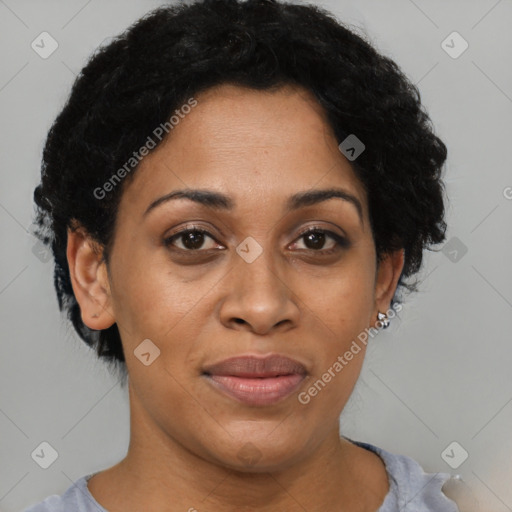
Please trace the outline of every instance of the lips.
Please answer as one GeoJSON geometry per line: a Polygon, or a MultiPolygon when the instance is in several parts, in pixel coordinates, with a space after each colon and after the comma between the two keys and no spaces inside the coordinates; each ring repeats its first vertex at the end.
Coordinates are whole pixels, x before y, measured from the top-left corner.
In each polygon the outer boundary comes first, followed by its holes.
{"type": "Polygon", "coordinates": [[[307,372],[304,366],[299,362],[284,356],[278,355],[263,357],[248,356],[234,357],[204,368],[204,372],[211,375],[232,376],[252,378],[258,378],[276,377],[280,375],[299,374],[306,374],[307,372]]]}
{"type": "Polygon", "coordinates": [[[204,367],[203,374],[211,385],[224,394],[241,402],[251,405],[269,405],[280,401],[296,390],[307,375],[307,370],[300,362],[281,355],[273,355],[261,358],[247,355],[228,359],[215,364],[204,367]]]}

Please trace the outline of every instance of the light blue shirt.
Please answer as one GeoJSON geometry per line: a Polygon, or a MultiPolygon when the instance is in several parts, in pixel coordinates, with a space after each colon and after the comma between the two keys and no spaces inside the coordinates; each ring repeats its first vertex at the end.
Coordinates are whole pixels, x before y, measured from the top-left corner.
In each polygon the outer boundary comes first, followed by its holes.
{"type": "MultiPolygon", "coordinates": [[[[377,512],[459,512],[457,505],[443,494],[441,488],[451,475],[447,473],[426,473],[416,461],[408,456],[393,454],[371,444],[350,440],[355,444],[371,451],[380,456],[384,462],[388,474],[389,484],[389,491],[377,512]]],[[[87,482],[96,472],[80,478],[61,495],[53,495],[48,497],[43,501],[24,510],[23,512],[107,512],[93,497],[87,488],[87,482]]]]}

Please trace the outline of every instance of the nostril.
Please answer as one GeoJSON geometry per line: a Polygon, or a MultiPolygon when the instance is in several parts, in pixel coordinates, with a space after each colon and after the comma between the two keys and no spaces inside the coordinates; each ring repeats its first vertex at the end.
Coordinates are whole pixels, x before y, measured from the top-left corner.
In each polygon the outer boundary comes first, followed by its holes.
{"type": "Polygon", "coordinates": [[[239,324],[242,324],[246,322],[243,319],[239,318],[235,318],[235,322],[239,324]]]}

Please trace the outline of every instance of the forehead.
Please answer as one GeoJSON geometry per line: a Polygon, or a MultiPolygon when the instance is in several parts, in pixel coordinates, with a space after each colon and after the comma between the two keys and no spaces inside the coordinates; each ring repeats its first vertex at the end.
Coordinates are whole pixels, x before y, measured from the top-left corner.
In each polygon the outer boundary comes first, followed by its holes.
{"type": "Polygon", "coordinates": [[[180,145],[194,146],[205,152],[219,153],[223,150],[230,151],[229,158],[238,157],[243,161],[248,155],[255,156],[273,152],[273,158],[284,150],[287,156],[296,155],[296,157],[307,151],[314,154],[325,152],[327,139],[333,137],[323,109],[310,92],[298,87],[286,86],[274,91],[261,91],[224,84],[206,91],[197,97],[198,105],[194,111],[183,120],[180,131],[175,134],[174,142],[180,145]],[[195,134],[190,140],[191,133],[195,134]]]}
{"type": "Polygon", "coordinates": [[[182,115],[166,139],[139,164],[132,181],[123,195],[122,202],[141,213],[156,198],[175,189],[192,188],[207,188],[220,191],[234,197],[237,205],[249,205],[248,198],[259,199],[259,204],[280,201],[283,197],[306,189],[342,186],[358,197],[364,206],[365,202],[364,189],[348,161],[339,151],[336,140],[323,109],[311,93],[301,88],[286,86],[274,91],[260,91],[224,84],[205,91],[195,97],[197,104],[188,114],[182,115]]]}

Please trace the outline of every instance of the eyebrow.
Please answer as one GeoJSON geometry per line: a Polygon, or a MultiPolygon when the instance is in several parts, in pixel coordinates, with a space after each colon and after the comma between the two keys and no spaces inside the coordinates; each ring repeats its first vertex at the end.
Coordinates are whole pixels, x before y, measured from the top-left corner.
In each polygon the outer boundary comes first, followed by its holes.
{"type": "MultiPolygon", "coordinates": [[[[235,207],[236,203],[228,196],[220,192],[204,189],[183,189],[174,191],[159,198],[152,202],[142,216],[146,216],[149,212],[162,204],[172,200],[181,199],[187,199],[205,206],[218,210],[232,211],[235,207]]],[[[285,206],[285,211],[288,212],[296,210],[303,207],[309,206],[334,198],[338,198],[350,203],[356,208],[359,218],[363,224],[363,208],[361,203],[358,198],[346,190],[339,188],[329,188],[327,189],[315,189],[297,193],[289,197],[285,206]]]]}

